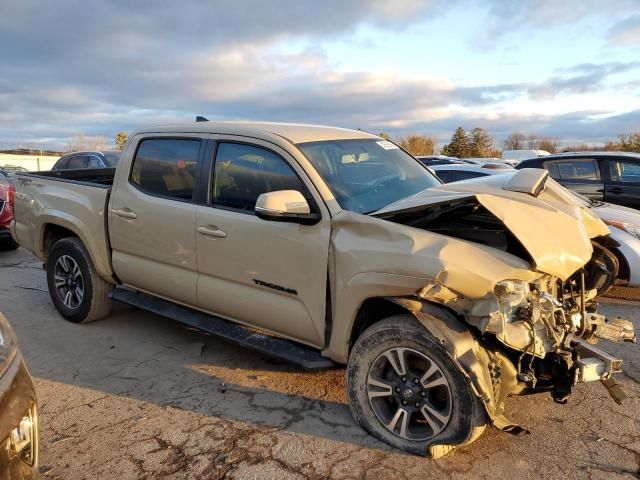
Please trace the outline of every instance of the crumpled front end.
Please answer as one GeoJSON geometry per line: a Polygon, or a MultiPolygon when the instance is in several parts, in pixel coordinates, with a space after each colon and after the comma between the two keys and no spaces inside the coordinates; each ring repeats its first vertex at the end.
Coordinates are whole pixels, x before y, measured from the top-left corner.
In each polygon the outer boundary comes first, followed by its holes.
{"type": "MultiPolygon", "coordinates": [[[[600,380],[617,402],[623,401],[624,394],[613,378],[622,362],[596,347],[599,338],[623,342],[635,342],[635,334],[631,322],[621,319],[608,319],[597,313],[597,297],[613,284],[618,268],[617,261],[607,247],[611,243],[607,226],[551,179],[544,185],[542,172],[529,172],[530,179],[519,174],[486,184],[467,182],[439,187],[375,214],[391,222],[448,238],[439,251],[414,250],[414,261],[428,273],[435,263],[441,268],[416,291],[414,299],[394,297],[394,301],[409,309],[444,345],[451,344],[450,354],[469,378],[496,427],[516,433],[524,430],[503,417],[506,396],[549,391],[556,402],[565,403],[575,383],[600,380]],[[464,342],[468,347],[460,350],[460,342],[446,332],[461,330],[459,325],[434,328],[436,316],[424,309],[424,305],[441,304],[466,324],[471,338],[464,342]],[[427,257],[436,258],[437,262],[427,262],[427,257]],[[514,259],[523,260],[519,269],[514,259]],[[489,260],[487,246],[494,254],[489,260]],[[507,273],[504,266],[514,267],[507,273]],[[465,241],[463,247],[455,239],[465,241]]],[[[415,244],[423,241],[419,234],[401,230],[405,235],[412,235],[415,244]]]]}

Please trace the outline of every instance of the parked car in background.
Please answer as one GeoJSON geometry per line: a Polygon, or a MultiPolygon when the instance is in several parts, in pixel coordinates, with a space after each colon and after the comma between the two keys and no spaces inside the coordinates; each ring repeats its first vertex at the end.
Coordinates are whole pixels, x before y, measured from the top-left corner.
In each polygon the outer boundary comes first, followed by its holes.
{"type": "Polygon", "coordinates": [[[501,159],[518,162],[527,159],[536,158],[545,156],[550,155],[550,152],[544,150],[525,149],[521,150],[504,150],[501,155],[501,159]]]}
{"type": "Polygon", "coordinates": [[[0,312],[0,480],[33,480],[38,478],[38,419],[36,395],[33,383],[23,360],[14,331],[5,317],[0,312]]]}
{"type": "Polygon", "coordinates": [[[593,200],[602,201],[634,208],[640,208],[640,154],[623,152],[567,152],[523,161],[518,164],[516,168],[546,168],[552,177],[564,186],[573,190],[593,200]]]}
{"type": "Polygon", "coordinates": [[[515,166],[518,162],[514,160],[505,160],[500,158],[490,157],[471,157],[462,159],[465,163],[469,163],[479,165],[485,165],[489,164],[493,165],[511,167],[515,166]]]}
{"type": "Polygon", "coordinates": [[[430,166],[448,164],[464,164],[465,162],[461,160],[456,157],[452,157],[441,155],[435,155],[431,156],[415,156],[422,164],[426,166],[430,166]]]}
{"type": "Polygon", "coordinates": [[[505,168],[492,168],[491,164],[485,165],[459,164],[461,165],[439,165],[430,167],[437,177],[445,183],[449,183],[471,179],[485,176],[513,171],[513,168],[509,167],[505,168]]]}
{"type": "MultiPolygon", "coordinates": [[[[611,231],[611,236],[619,245],[610,249],[616,257],[619,263],[618,282],[633,287],[640,287],[640,211],[622,206],[591,200],[575,192],[571,192],[595,212],[609,227],[611,231]]],[[[505,173],[505,171],[488,169],[475,166],[455,165],[442,165],[429,168],[445,183],[451,183],[505,173]]]]}
{"type": "Polygon", "coordinates": [[[120,158],[121,152],[119,151],[114,151],[109,150],[105,151],[95,151],[73,152],[62,157],[56,162],[52,168],[52,170],[65,170],[74,169],[97,168],[110,168],[116,166],[120,158]]]}
{"type": "Polygon", "coordinates": [[[4,166],[0,166],[0,174],[2,174],[6,176],[11,178],[11,177],[15,176],[16,173],[25,172],[29,172],[26,168],[18,166],[12,165],[2,165],[4,166]]]}
{"type": "Polygon", "coordinates": [[[14,218],[14,208],[15,186],[14,186],[10,176],[0,170],[0,250],[12,250],[18,248],[18,243],[13,240],[9,229],[11,222],[14,218]]]}

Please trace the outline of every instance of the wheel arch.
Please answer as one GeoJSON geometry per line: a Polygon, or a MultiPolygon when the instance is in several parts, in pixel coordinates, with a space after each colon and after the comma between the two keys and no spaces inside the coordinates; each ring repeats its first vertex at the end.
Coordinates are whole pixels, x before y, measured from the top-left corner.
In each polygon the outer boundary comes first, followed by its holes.
{"type": "Polygon", "coordinates": [[[59,240],[65,238],[78,238],[87,252],[98,274],[106,281],[113,283],[111,268],[106,258],[102,258],[96,250],[97,246],[90,238],[83,234],[83,229],[72,221],[62,218],[56,217],[51,219],[47,219],[41,223],[37,236],[37,241],[35,248],[38,257],[46,264],[52,247],[59,240]]]}
{"type": "MultiPolygon", "coordinates": [[[[503,416],[503,401],[515,380],[515,369],[509,361],[498,352],[490,351],[481,345],[471,329],[451,311],[442,305],[427,301],[409,297],[382,297],[378,299],[388,304],[394,305],[395,313],[409,313],[428,331],[445,350],[463,375],[467,378],[475,394],[483,405],[486,412],[495,425],[510,423],[503,416]],[[500,391],[494,391],[490,368],[490,364],[500,364],[502,371],[502,380],[504,384],[500,391]]],[[[374,324],[383,318],[379,318],[367,324],[365,328],[374,324]]],[[[374,305],[380,305],[377,301],[374,305]]]]}

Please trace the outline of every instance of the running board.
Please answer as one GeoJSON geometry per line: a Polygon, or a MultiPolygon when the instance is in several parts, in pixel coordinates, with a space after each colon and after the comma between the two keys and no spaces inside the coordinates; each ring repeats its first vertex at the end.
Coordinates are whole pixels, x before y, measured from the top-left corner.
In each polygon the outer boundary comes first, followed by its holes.
{"type": "Polygon", "coordinates": [[[309,370],[318,370],[334,368],[336,365],[329,359],[321,356],[319,351],[293,341],[267,335],[253,331],[248,328],[213,315],[206,314],[150,295],[120,288],[116,288],[110,295],[112,299],[174,320],[191,327],[252,349],[263,354],[278,358],[297,365],[309,370]]]}

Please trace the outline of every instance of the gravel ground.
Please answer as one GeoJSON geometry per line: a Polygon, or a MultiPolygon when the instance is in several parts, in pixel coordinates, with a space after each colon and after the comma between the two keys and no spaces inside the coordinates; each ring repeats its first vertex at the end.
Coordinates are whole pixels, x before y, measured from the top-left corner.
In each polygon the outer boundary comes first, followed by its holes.
{"type": "MultiPolygon", "coordinates": [[[[508,416],[531,429],[531,435],[516,437],[490,429],[477,442],[437,461],[402,454],[374,440],[354,425],[345,402],[343,369],[312,374],[194,331],[152,314],[123,308],[101,321],[86,325],[74,325],[62,320],[51,305],[41,265],[23,250],[0,253],[0,309],[15,326],[38,391],[41,417],[41,469],[44,479],[188,479],[407,478],[640,478],[640,353],[636,345],[601,345],[624,359],[624,373],[618,377],[630,397],[622,407],[614,403],[599,383],[577,386],[567,406],[553,403],[548,395],[511,398],[507,405],[508,416]]],[[[633,304],[618,303],[601,306],[607,314],[631,318],[640,328],[640,312],[633,304]]]]}

